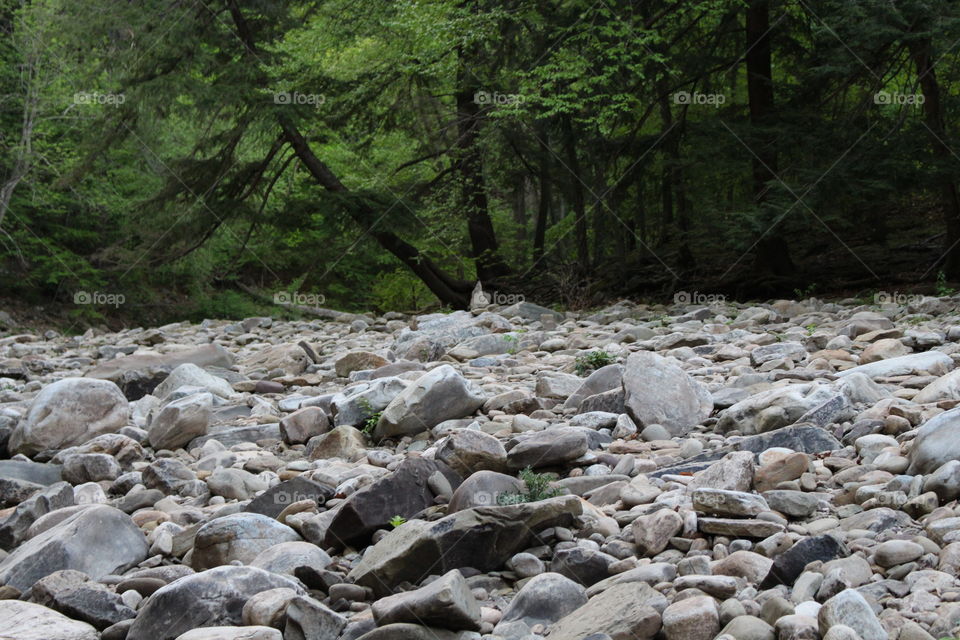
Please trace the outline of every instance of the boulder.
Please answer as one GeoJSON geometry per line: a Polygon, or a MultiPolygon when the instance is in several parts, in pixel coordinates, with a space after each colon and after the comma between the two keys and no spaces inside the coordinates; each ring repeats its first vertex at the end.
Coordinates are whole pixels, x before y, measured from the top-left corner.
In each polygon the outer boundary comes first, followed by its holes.
{"type": "Polygon", "coordinates": [[[223,566],[182,577],[157,590],[140,608],[137,616],[127,635],[127,640],[174,640],[185,632],[202,627],[229,626],[238,626],[242,624],[242,612],[245,602],[252,596],[263,591],[280,588],[288,588],[305,595],[303,588],[296,581],[252,567],[240,566],[223,566]]]}
{"type": "Polygon", "coordinates": [[[935,375],[943,375],[954,368],[953,360],[947,354],[937,351],[926,351],[872,362],[838,372],[837,376],[844,377],[860,373],[872,378],[918,374],[926,372],[935,375]]]}
{"type": "Polygon", "coordinates": [[[589,447],[588,435],[582,430],[574,428],[556,427],[524,436],[507,452],[507,462],[509,467],[513,469],[521,469],[527,467],[537,468],[552,466],[574,460],[586,453],[589,447]]]}
{"type": "Polygon", "coordinates": [[[910,465],[906,473],[913,474],[930,474],[949,461],[960,459],[960,407],[946,411],[933,417],[919,428],[910,448],[909,457],[910,465]]]}
{"type": "Polygon", "coordinates": [[[462,376],[451,365],[442,365],[421,376],[395,397],[383,411],[374,431],[374,436],[379,439],[416,434],[430,429],[443,421],[470,415],[483,404],[486,398],[482,392],[462,376]]]}
{"type": "Polygon", "coordinates": [[[436,458],[444,462],[454,471],[464,477],[468,477],[474,472],[483,470],[502,471],[506,469],[507,453],[502,443],[495,437],[478,430],[470,429],[458,429],[448,436],[437,449],[436,458]]]}
{"type": "Polygon", "coordinates": [[[516,477],[492,471],[479,471],[472,474],[456,488],[448,505],[448,513],[454,513],[461,510],[481,506],[496,506],[500,504],[501,496],[522,493],[525,489],[524,483],[516,477]]]}
{"type": "Polygon", "coordinates": [[[162,400],[181,387],[200,387],[206,392],[224,398],[229,398],[234,395],[233,388],[227,380],[209,373],[195,364],[191,363],[184,363],[173,369],[167,378],[153,390],[152,395],[162,400]]]}
{"type": "Polygon", "coordinates": [[[12,433],[8,445],[9,451],[31,456],[42,451],[57,450],[82,444],[101,434],[116,432],[127,424],[130,418],[129,403],[117,385],[109,381],[86,378],[66,378],[46,386],[36,395],[27,412],[12,433]]]}
{"type": "Polygon", "coordinates": [[[459,570],[453,569],[439,578],[416,590],[403,592],[382,598],[373,603],[372,615],[378,626],[394,623],[410,622],[454,630],[479,630],[481,617],[480,606],[459,570]]]}
{"type": "Polygon", "coordinates": [[[587,596],[583,586],[557,573],[543,573],[532,578],[520,589],[503,612],[501,619],[494,630],[494,634],[510,637],[516,636],[521,637],[529,633],[531,628],[536,625],[548,626],[587,603],[587,596]]]}
{"type": "Polygon", "coordinates": [[[161,354],[153,353],[141,353],[113,359],[99,365],[86,373],[84,377],[111,381],[119,387],[127,399],[131,401],[137,400],[150,393],[178,366],[189,363],[202,367],[214,367],[227,368],[233,365],[234,359],[233,355],[219,344],[209,344],[196,347],[186,348],[161,354]]]}
{"type": "Polygon", "coordinates": [[[201,526],[196,534],[191,562],[193,569],[200,571],[228,564],[235,560],[247,565],[254,560],[262,551],[276,544],[302,540],[297,532],[269,517],[254,513],[237,513],[214,519],[201,526]]]}
{"type": "Polygon", "coordinates": [[[487,571],[498,569],[513,555],[528,547],[536,532],[553,526],[569,526],[582,511],[581,500],[573,496],[563,496],[535,502],[504,506],[477,507],[460,511],[433,522],[413,520],[396,528],[367,550],[360,562],[352,569],[348,577],[357,583],[371,588],[381,594],[403,581],[418,582],[430,573],[464,567],[487,571]]]}
{"type": "Polygon", "coordinates": [[[824,636],[833,626],[842,625],[855,629],[862,640],[888,640],[888,635],[870,605],[861,593],[854,589],[845,589],[825,602],[819,611],[818,617],[820,633],[824,636]]]}
{"type": "Polygon", "coordinates": [[[151,421],[148,432],[148,440],[153,449],[175,449],[184,447],[194,439],[205,435],[212,416],[213,395],[205,392],[190,395],[167,403],[151,421]]]}
{"type": "Polygon", "coordinates": [[[0,600],[0,637],[4,640],[100,640],[100,634],[94,627],[86,623],[74,620],[42,605],[16,600],[0,600]]]}
{"type": "Polygon", "coordinates": [[[319,505],[323,504],[334,495],[334,489],[327,485],[312,481],[302,476],[298,476],[288,480],[278,483],[255,498],[246,506],[245,510],[250,512],[264,515],[276,519],[288,505],[304,500],[312,500],[319,505]]]}
{"type": "Polygon", "coordinates": [[[454,486],[460,485],[460,478],[443,462],[419,458],[409,458],[400,464],[396,470],[349,496],[339,507],[328,528],[325,540],[325,545],[343,547],[368,540],[372,533],[378,529],[386,527],[395,516],[411,518],[421,511],[434,504],[434,494],[428,485],[428,478],[438,471],[454,486]]]}
{"type": "Polygon", "coordinates": [[[110,574],[121,572],[145,559],[148,552],[148,545],[142,532],[126,513],[106,505],[90,505],[77,509],[59,522],[26,541],[0,562],[0,583],[25,591],[38,580],[56,571],[67,569],[81,571],[94,579],[110,574]]]}
{"type": "Polygon", "coordinates": [[[651,352],[640,352],[630,355],[624,366],[623,377],[624,403],[627,411],[639,427],[658,423],[675,436],[683,435],[710,416],[713,408],[712,396],[703,384],[695,380],[670,360],[651,352]]]}
{"type": "Polygon", "coordinates": [[[332,458],[339,458],[352,463],[366,456],[366,441],[362,432],[351,426],[338,426],[324,434],[311,438],[307,444],[306,454],[309,460],[324,460],[332,458]]]}
{"type": "Polygon", "coordinates": [[[552,640],[582,640],[592,634],[606,634],[613,640],[651,640],[661,630],[661,616],[652,605],[666,600],[644,582],[629,582],[615,585],[593,597],[585,604],[572,612],[548,628],[548,637],[552,640]]]}

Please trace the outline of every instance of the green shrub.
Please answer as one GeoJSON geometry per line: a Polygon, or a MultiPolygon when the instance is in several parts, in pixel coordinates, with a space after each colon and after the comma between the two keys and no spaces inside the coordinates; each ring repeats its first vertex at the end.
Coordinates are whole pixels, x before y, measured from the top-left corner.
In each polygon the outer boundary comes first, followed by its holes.
{"type": "Polygon", "coordinates": [[[498,505],[508,505],[539,501],[561,495],[561,490],[550,486],[552,479],[549,475],[534,472],[529,466],[520,471],[519,476],[525,486],[525,491],[517,493],[505,493],[498,496],[498,505]]]}
{"type": "Polygon", "coordinates": [[[583,376],[595,370],[613,363],[615,359],[610,354],[603,350],[591,351],[578,355],[575,360],[575,370],[578,375],[583,376]]]}

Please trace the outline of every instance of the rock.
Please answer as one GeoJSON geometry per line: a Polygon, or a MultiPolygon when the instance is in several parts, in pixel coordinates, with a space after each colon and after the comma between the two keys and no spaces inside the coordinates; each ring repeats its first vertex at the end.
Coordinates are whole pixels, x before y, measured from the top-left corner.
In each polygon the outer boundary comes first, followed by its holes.
{"type": "Polygon", "coordinates": [[[4,508],[17,505],[45,487],[61,481],[62,477],[62,466],[52,464],[41,464],[26,460],[0,460],[0,508],[4,508]]]}
{"type": "Polygon", "coordinates": [[[471,632],[454,632],[443,629],[426,627],[421,625],[406,623],[396,623],[377,628],[366,633],[355,640],[471,640],[471,632]]]}
{"type": "Polygon", "coordinates": [[[580,405],[586,398],[613,390],[618,389],[622,390],[623,366],[616,364],[610,364],[594,371],[585,379],[581,385],[564,403],[563,408],[579,409],[580,405]]]}
{"type": "Polygon", "coordinates": [[[119,594],[111,591],[105,586],[91,580],[83,573],[71,570],[55,572],[37,581],[31,589],[31,600],[37,603],[55,610],[74,619],[83,621],[101,630],[125,620],[129,620],[135,617],[135,611],[124,604],[119,594]]]}
{"type": "Polygon", "coordinates": [[[525,437],[507,452],[507,462],[509,467],[513,469],[521,469],[527,467],[537,468],[546,467],[566,462],[580,457],[588,450],[589,442],[587,435],[582,430],[571,428],[552,428],[525,437]]]}
{"type": "Polygon", "coordinates": [[[299,584],[289,579],[253,567],[223,566],[180,578],[160,589],[144,602],[127,636],[128,640],[174,640],[181,634],[193,629],[225,625],[236,626],[242,624],[242,611],[244,603],[253,595],[270,589],[289,588],[300,594],[305,593],[299,584]]]}
{"type": "Polygon", "coordinates": [[[715,489],[744,492],[749,491],[753,483],[754,467],[754,457],[751,453],[743,452],[735,452],[729,454],[706,469],[695,474],[687,488],[692,492],[701,489],[715,489]]]}
{"type": "Polygon", "coordinates": [[[321,435],[329,431],[329,420],[325,411],[319,407],[306,407],[296,411],[281,419],[279,425],[281,436],[286,444],[301,444],[305,443],[315,436],[321,435]]]}
{"type": "Polygon", "coordinates": [[[803,539],[789,549],[774,558],[774,562],[767,577],[761,585],[761,588],[769,588],[777,584],[784,584],[790,587],[808,564],[815,561],[827,562],[839,558],[848,556],[849,551],[841,540],[831,535],[822,535],[803,539]]]}
{"type": "Polygon", "coordinates": [[[942,413],[930,419],[920,427],[910,449],[909,455],[910,465],[907,474],[928,474],[933,472],[941,466],[952,460],[960,459],[960,407],[942,413]]]}
{"type": "Polygon", "coordinates": [[[806,454],[794,453],[775,459],[774,461],[757,468],[754,474],[754,484],[757,490],[764,493],[775,489],[783,483],[798,479],[809,469],[809,460],[806,454]]]}
{"type": "Polygon", "coordinates": [[[717,634],[720,628],[719,613],[713,598],[706,596],[696,596],[675,602],[666,608],[662,613],[663,631],[667,640],[712,640],[717,634]]]}
{"type": "Polygon", "coordinates": [[[661,616],[652,605],[663,597],[645,583],[630,582],[613,586],[602,593],[591,598],[587,603],[548,627],[548,637],[552,640],[582,640],[591,634],[604,633],[614,640],[651,640],[661,628],[661,616]]]}
{"type": "Polygon", "coordinates": [[[458,429],[448,436],[438,448],[436,458],[445,463],[454,471],[464,477],[468,477],[474,472],[483,470],[496,471],[506,470],[507,453],[504,447],[498,439],[481,431],[470,429],[458,429]]]}
{"type": "Polygon", "coordinates": [[[197,393],[170,402],[165,405],[149,425],[148,442],[156,449],[176,449],[185,446],[195,438],[205,435],[212,416],[213,395],[209,393],[197,393]]]}
{"type": "Polygon", "coordinates": [[[388,360],[376,354],[362,351],[355,351],[347,354],[336,360],[334,367],[337,376],[342,377],[347,377],[355,371],[374,369],[389,364],[388,360]]]}
{"type": "Polygon", "coordinates": [[[178,636],[175,640],[282,640],[283,636],[278,630],[262,626],[227,627],[209,627],[192,630],[178,636]]]}
{"type": "Polygon", "coordinates": [[[735,429],[746,435],[761,434],[793,424],[800,420],[804,415],[836,397],[840,394],[829,385],[818,383],[806,383],[773,388],[753,395],[722,411],[717,425],[718,431],[727,432],[735,429]]]}
{"type": "Polygon", "coordinates": [[[920,390],[912,399],[913,402],[920,404],[930,404],[945,400],[956,400],[960,399],[960,369],[957,369],[938,378],[920,390]]]}
{"type": "Polygon", "coordinates": [[[837,625],[842,625],[855,629],[862,640],[887,640],[888,636],[870,605],[863,596],[856,589],[845,589],[825,602],[821,608],[818,615],[819,626],[821,635],[826,635],[831,628],[837,625]]]}
{"type": "Polygon", "coordinates": [[[454,569],[421,588],[381,598],[374,603],[372,609],[373,616],[378,626],[401,622],[414,622],[425,625],[457,630],[480,630],[480,606],[460,572],[454,569]]]}
{"type": "Polygon", "coordinates": [[[300,536],[292,529],[266,516],[254,513],[237,513],[214,519],[200,527],[196,534],[191,564],[195,570],[200,571],[228,564],[236,560],[248,565],[264,550],[274,545],[284,542],[300,541],[300,536]]]}
{"type": "Polygon", "coordinates": [[[483,394],[464,378],[451,365],[443,365],[423,375],[393,399],[383,412],[374,431],[374,436],[378,439],[419,433],[430,429],[445,420],[464,417],[471,414],[482,405],[486,398],[483,394]]]}
{"type": "Polygon", "coordinates": [[[760,583],[768,574],[774,562],[760,554],[749,551],[741,550],[732,553],[726,557],[711,564],[711,573],[715,575],[724,575],[744,578],[752,584],[760,583]]]}
{"type": "Polygon", "coordinates": [[[161,354],[145,353],[115,358],[99,365],[85,374],[86,377],[110,381],[116,384],[130,401],[136,400],[152,392],[159,383],[168,376],[169,372],[182,364],[191,363],[200,367],[230,367],[234,361],[234,356],[219,344],[208,344],[198,347],[188,348],[161,354]]]}
{"type": "Polygon", "coordinates": [[[367,540],[375,530],[386,527],[395,516],[410,518],[434,503],[434,495],[428,485],[428,479],[436,472],[440,472],[452,486],[459,485],[460,478],[442,462],[418,458],[411,458],[406,460],[392,473],[349,496],[338,509],[329,526],[324,543],[329,546],[347,546],[367,540]]]}
{"type": "Polygon", "coordinates": [[[717,638],[732,638],[735,640],[774,640],[775,637],[774,628],[760,618],[750,615],[741,615],[732,619],[720,632],[717,638]]]}
{"type": "Polygon", "coordinates": [[[296,596],[289,602],[285,611],[286,615],[286,622],[283,635],[284,640],[309,640],[329,638],[337,638],[347,623],[347,619],[316,600],[306,596],[296,596]]]}
{"type": "Polygon", "coordinates": [[[938,351],[926,351],[877,361],[869,364],[865,364],[838,372],[838,377],[844,377],[860,373],[872,378],[906,375],[928,372],[937,375],[941,375],[953,369],[953,360],[947,355],[938,351]]]}
{"type": "Polygon", "coordinates": [[[479,471],[472,474],[457,487],[448,505],[448,513],[454,513],[458,511],[479,506],[496,506],[500,504],[501,496],[521,493],[526,489],[523,482],[517,478],[504,474],[491,471],[479,471]]]}
{"type": "Polygon", "coordinates": [[[788,490],[770,490],[764,492],[763,496],[770,508],[791,517],[798,518],[804,518],[811,515],[817,509],[819,498],[817,494],[788,490]]]}
{"type": "Polygon", "coordinates": [[[544,573],[530,579],[517,593],[504,611],[500,621],[494,629],[494,634],[506,636],[516,635],[521,637],[530,632],[531,628],[537,625],[548,626],[587,603],[587,597],[583,586],[557,573],[544,573]]]}
{"type": "Polygon", "coordinates": [[[745,492],[716,489],[707,489],[701,488],[693,491],[692,498],[694,509],[710,514],[729,516],[755,516],[770,509],[765,499],[758,495],[745,492]]]}
{"type": "Polygon", "coordinates": [[[254,567],[260,568],[273,573],[295,577],[297,568],[306,567],[318,572],[328,566],[331,562],[330,556],[314,544],[300,541],[280,542],[260,552],[249,564],[254,567]]]}
{"type": "Polygon", "coordinates": [[[409,381],[396,377],[385,377],[354,385],[333,396],[330,405],[335,427],[346,425],[359,427],[365,424],[375,413],[383,411],[396,397],[410,385],[409,381]]]}
{"type": "Polygon", "coordinates": [[[910,353],[910,349],[899,340],[892,338],[885,338],[872,343],[862,351],[860,358],[860,364],[863,365],[882,360],[904,356],[910,353]]]}
{"type": "Polygon", "coordinates": [[[647,442],[670,440],[673,436],[666,428],[659,424],[650,424],[643,428],[640,434],[641,439],[647,442]]]}
{"type": "Polygon", "coordinates": [[[100,635],[94,627],[86,623],[74,620],[48,608],[37,604],[8,599],[0,601],[0,619],[3,625],[0,637],[6,640],[100,640],[100,635]]]}
{"type": "Polygon", "coordinates": [[[692,378],[677,365],[663,357],[651,352],[633,353],[626,361],[622,380],[626,410],[638,425],[660,424],[673,435],[682,435],[705,420],[713,409],[712,397],[706,387],[692,378]]]}
{"type": "Polygon", "coordinates": [[[698,518],[698,524],[701,532],[724,536],[748,538],[765,538],[780,532],[784,530],[784,526],[778,523],[762,520],[715,518],[698,518]]]}
{"type": "Polygon", "coordinates": [[[555,552],[551,561],[551,570],[586,586],[590,586],[610,576],[610,566],[618,559],[603,552],[588,548],[580,547],[574,547],[567,549],[560,549],[555,552]]]}
{"type": "Polygon", "coordinates": [[[144,560],[149,549],[142,532],[125,513],[106,505],[90,505],[76,510],[61,521],[23,543],[0,562],[0,583],[25,591],[38,580],[56,571],[67,569],[81,571],[94,579],[113,573],[118,573],[144,560]]]}
{"type": "Polygon", "coordinates": [[[537,397],[549,398],[561,400],[565,400],[575,393],[580,387],[583,382],[581,378],[575,375],[552,371],[542,371],[537,374],[535,392],[537,397]]]}
{"type": "Polygon", "coordinates": [[[305,500],[311,500],[321,505],[334,496],[334,489],[301,476],[281,482],[268,489],[250,502],[244,510],[264,515],[276,519],[283,510],[291,504],[305,500]]]}
{"type": "Polygon", "coordinates": [[[263,491],[267,488],[267,483],[262,478],[241,469],[229,468],[217,468],[206,481],[212,495],[221,496],[229,500],[246,500],[256,493],[263,491]]]}
{"type": "Polygon", "coordinates": [[[888,568],[907,563],[919,559],[924,553],[924,548],[919,544],[905,540],[889,540],[878,545],[874,552],[874,562],[881,567],[888,568]]]}
{"type": "Polygon", "coordinates": [[[27,412],[10,436],[8,447],[11,452],[31,456],[42,451],[57,450],[82,444],[101,434],[114,433],[127,424],[130,417],[129,404],[118,387],[110,381],[84,378],[66,378],[46,386],[36,395],[27,412]]]}
{"type": "Polygon", "coordinates": [[[174,368],[166,379],[152,391],[152,395],[162,400],[181,387],[198,387],[211,394],[224,398],[231,398],[234,394],[233,388],[225,379],[211,374],[192,363],[185,363],[174,368]]]}
{"type": "Polygon", "coordinates": [[[10,550],[23,541],[30,527],[41,517],[52,511],[74,505],[74,494],[73,489],[67,482],[59,482],[43,489],[18,505],[12,514],[0,523],[0,549],[10,550]]]}
{"type": "Polygon", "coordinates": [[[419,582],[428,572],[449,571],[455,568],[470,567],[485,571],[497,569],[509,558],[526,547],[535,533],[549,527],[569,525],[582,511],[580,499],[572,496],[562,496],[537,502],[491,507],[478,507],[457,512],[433,522],[413,520],[393,530],[367,551],[348,576],[353,581],[381,593],[402,581],[419,582]]]}
{"type": "Polygon", "coordinates": [[[333,429],[328,433],[311,438],[307,446],[306,453],[309,460],[326,460],[332,458],[339,458],[351,462],[359,460],[366,456],[366,442],[362,433],[353,427],[349,426],[341,426],[333,429]]]}
{"type": "Polygon", "coordinates": [[[638,556],[656,555],[665,549],[670,539],[678,534],[683,529],[683,518],[677,513],[668,509],[661,509],[649,515],[639,517],[632,522],[631,527],[638,556]]]}
{"type": "Polygon", "coordinates": [[[122,472],[121,467],[112,456],[100,453],[91,453],[89,454],[73,454],[65,457],[63,467],[63,476],[66,481],[75,485],[79,485],[88,482],[111,481],[116,479],[122,472]]]}

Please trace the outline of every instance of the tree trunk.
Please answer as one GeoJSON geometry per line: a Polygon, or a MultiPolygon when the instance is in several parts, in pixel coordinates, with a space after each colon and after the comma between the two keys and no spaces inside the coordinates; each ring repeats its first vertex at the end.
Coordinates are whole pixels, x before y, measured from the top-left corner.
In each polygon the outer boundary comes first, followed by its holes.
{"type": "MultiPolygon", "coordinates": [[[[769,0],[750,0],[746,14],[746,52],[747,85],[751,124],[761,129],[770,125],[775,109],[772,73],[769,15],[769,0]]],[[[754,264],[755,271],[781,276],[791,276],[795,270],[787,244],[781,235],[777,235],[775,229],[767,229],[768,224],[773,224],[773,216],[764,214],[768,185],[777,176],[777,152],[775,136],[766,133],[756,137],[760,144],[753,150],[755,154],[752,165],[754,200],[761,212],[762,235],[756,246],[754,264]]]]}
{"type": "Polygon", "coordinates": [[[578,263],[584,274],[588,272],[590,260],[588,245],[588,232],[585,207],[585,198],[583,189],[582,176],[576,148],[576,142],[570,117],[565,114],[562,119],[564,138],[564,146],[569,170],[572,174],[571,179],[571,195],[575,218],[575,234],[578,263]]]}
{"type": "Polygon", "coordinates": [[[457,48],[458,58],[456,103],[458,136],[456,148],[456,161],[461,184],[461,205],[466,213],[469,235],[478,278],[485,285],[492,285],[495,279],[509,274],[510,270],[501,257],[495,231],[489,215],[483,163],[479,141],[479,136],[483,117],[475,98],[480,89],[473,80],[473,76],[467,67],[475,63],[478,56],[472,55],[461,46],[457,48]]]}
{"type": "Polygon", "coordinates": [[[943,170],[943,164],[951,161],[952,154],[945,140],[946,136],[945,117],[938,80],[935,72],[932,42],[927,38],[920,40],[912,40],[908,45],[918,74],[920,84],[924,97],[924,119],[928,131],[933,154],[939,165],[936,170],[942,204],[946,234],[945,238],[944,273],[951,280],[960,280],[960,199],[956,184],[949,174],[943,170]]]}
{"type": "Polygon", "coordinates": [[[544,256],[545,234],[551,208],[552,185],[550,153],[547,146],[548,134],[545,126],[540,137],[539,154],[539,201],[534,234],[533,253],[533,265],[532,269],[537,267],[544,256]]]}
{"type": "MultiPolygon", "coordinates": [[[[445,273],[415,247],[407,243],[391,232],[376,229],[376,225],[368,231],[380,245],[407,266],[430,290],[443,303],[459,309],[468,309],[472,283],[452,278],[445,273]]],[[[277,117],[277,121],[298,158],[319,185],[331,192],[344,193],[349,191],[338,178],[313,152],[308,142],[291,119],[281,115],[277,117]]],[[[226,0],[227,7],[237,29],[237,33],[249,56],[256,56],[257,50],[253,36],[236,0],[226,0]]],[[[375,211],[360,211],[349,207],[349,214],[357,224],[367,230],[370,220],[376,220],[378,216],[375,211]]]]}

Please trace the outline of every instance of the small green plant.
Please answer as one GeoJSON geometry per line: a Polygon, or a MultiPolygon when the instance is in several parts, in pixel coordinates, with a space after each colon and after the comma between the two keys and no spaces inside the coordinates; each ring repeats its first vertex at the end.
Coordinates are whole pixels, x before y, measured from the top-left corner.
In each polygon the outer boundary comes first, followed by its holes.
{"type": "Polygon", "coordinates": [[[371,415],[364,421],[363,426],[362,432],[368,435],[372,434],[378,423],[383,412],[381,411],[376,411],[371,415]]]}
{"type": "Polygon", "coordinates": [[[610,354],[603,350],[591,351],[578,355],[575,360],[575,370],[578,375],[583,376],[595,370],[613,363],[614,359],[610,354]]]}
{"type": "Polygon", "coordinates": [[[816,324],[811,323],[811,324],[806,325],[805,329],[807,330],[807,335],[813,335],[817,328],[816,324]]]}
{"type": "Polygon", "coordinates": [[[389,520],[389,524],[394,528],[396,528],[406,523],[407,519],[399,515],[395,515],[389,520]]]}
{"type": "Polygon", "coordinates": [[[529,466],[520,471],[519,476],[525,486],[526,490],[518,493],[504,493],[499,495],[497,499],[499,505],[508,505],[539,501],[560,495],[561,491],[555,487],[550,487],[551,477],[546,474],[535,473],[529,466]]]}
{"type": "Polygon", "coordinates": [[[511,355],[516,354],[518,349],[519,341],[519,336],[512,334],[504,334],[503,339],[510,345],[508,348],[507,353],[511,355]]]}
{"type": "Polygon", "coordinates": [[[948,285],[945,272],[942,270],[938,272],[936,283],[936,293],[938,297],[948,297],[953,295],[957,291],[948,285]]]}
{"type": "Polygon", "coordinates": [[[810,283],[807,287],[803,288],[795,288],[794,293],[797,299],[804,299],[812,297],[818,287],[817,283],[810,283]]]}

